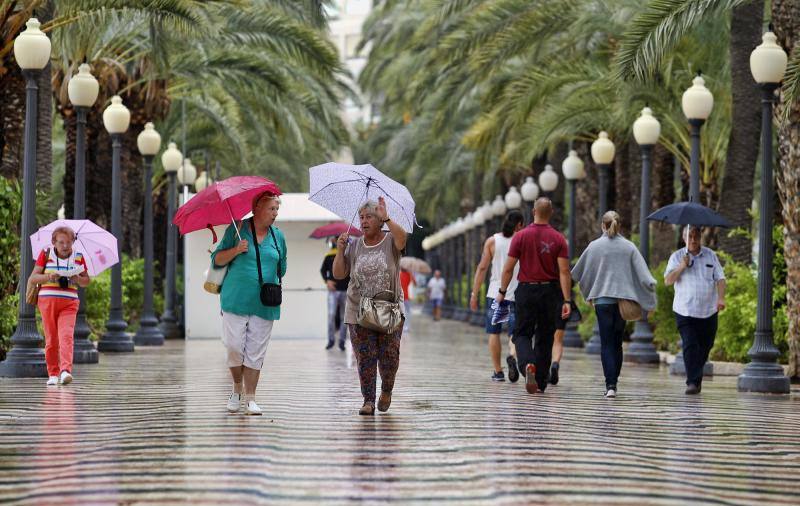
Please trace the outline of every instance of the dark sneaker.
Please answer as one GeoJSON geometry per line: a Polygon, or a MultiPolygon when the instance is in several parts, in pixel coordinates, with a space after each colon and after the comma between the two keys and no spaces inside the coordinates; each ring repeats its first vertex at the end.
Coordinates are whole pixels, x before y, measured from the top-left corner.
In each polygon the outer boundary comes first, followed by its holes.
{"type": "Polygon", "coordinates": [[[510,382],[515,383],[519,380],[519,372],[516,359],[513,355],[509,355],[506,360],[508,368],[508,378],[510,382]]]}
{"type": "Polygon", "coordinates": [[[335,342],[333,341],[329,341],[326,346],[325,349],[328,350],[332,348],[335,344],[335,342]]]}
{"type": "Polygon", "coordinates": [[[557,385],[559,381],[559,362],[553,362],[551,366],[549,378],[549,383],[552,385],[557,385]]]}
{"type": "Polygon", "coordinates": [[[382,392],[379,398],[377,405],[377,409],[382,412],[385,412],[390,408],[392,396],[391,392],[382,392]]]}
{"type": "Polygon", "coordinates": [[[535,376],[536,372],[536,368],[534,364],[528,364],[526,367],[526,391],[531,394],[534,394],[538,392],[539,388],[537,384],[535,376]]]}
{"type": "Polygon", "coordinates": [[[695,395],[700,393],[700,389],[697,385],[693,384],[688,384],[686,389],[685,392],[686,395],[695,395]]]}
{"type": "Polygon", "coordinates": [[[339,349],[343,351],[347,348],[345,348],[345,343],[344,341],[340,341],[339,344],[339,349]]]}
{"type": "Polygon", "coordinates": [[[500,372],[494,372],[491,377],[492,381],[499,382],[503,382],[505,381],[505,377],[503,371],[498,371],[500,372]]]}

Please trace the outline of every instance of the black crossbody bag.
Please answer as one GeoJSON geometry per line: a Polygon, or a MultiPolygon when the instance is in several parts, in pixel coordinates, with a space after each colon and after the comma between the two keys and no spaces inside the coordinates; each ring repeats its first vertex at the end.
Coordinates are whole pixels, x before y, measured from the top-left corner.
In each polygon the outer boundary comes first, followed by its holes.
{"type": "Polygon", "coordinates": [[[254,224],[252,218],[250,224],[255,246],[256,255],[259,278],[260,294],[260,299],[263,305],[270,307],[280,306],[282,302],[282,289],[281,285],[282,279],[280,272],[280,251],[273,231],[271,225],[269,229],[275,248],[278,253],[278,260],[276,268],[276,272],[279,280],[279,284],[271,283],[264,283],[262,274],[259,247],[254,224]]]}

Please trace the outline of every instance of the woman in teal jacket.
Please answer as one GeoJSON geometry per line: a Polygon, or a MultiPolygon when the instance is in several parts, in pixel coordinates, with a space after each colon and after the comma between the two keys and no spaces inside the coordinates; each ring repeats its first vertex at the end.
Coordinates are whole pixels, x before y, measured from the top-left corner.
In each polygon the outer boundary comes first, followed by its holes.
{"type": "Polygon", "coordinates": [[[261,415],[262,411],[255,401],[255,392],[274,321],[280,319],[280,306],[265,306],[260,299],[259,271],[256,252],[256,246],[260,257],[261,277],[264,283],[279,283],[286,271],[287,261],[287,249],[284,235],[274,224],[280,205],[280,199],[269,191],[257,196],[253,201],[253,218],[242,221],[238,231],[232,226],[228,227],[221,242],[212,256],[212,265],[217,268],[228,266],[221,292],[221,304],[223,320],[223,342],[227,351],[227,364],[230,369],[233,381],[233,389],[226,408],[231,412],[239,412],[243,395],[246,415],[261,415]]]}

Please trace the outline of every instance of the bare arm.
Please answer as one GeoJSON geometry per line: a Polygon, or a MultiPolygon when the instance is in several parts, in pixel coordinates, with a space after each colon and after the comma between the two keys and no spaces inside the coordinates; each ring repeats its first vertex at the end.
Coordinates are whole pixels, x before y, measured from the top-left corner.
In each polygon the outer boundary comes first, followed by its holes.
{"type": "Polygon", "coordinates": [[[333,277],[340,280],[347,277],[348,273],[348,267],[345,261],[344,255],[349,235],[346,233],[341,234],[337,240],[337,252],[334,258],[332,269],[333,277]]]}
{"type": "Polygon", "coordinates": [[[490,263],[494,254],[494,237],[490,237],[485,242],[481,258],[477,267],[473,282],[473,286],[470,301],[470,306],[473,311],[477,310],[478,293],[484,279],[490,263]]]}
{"type": "Polygon", "coordinates": [[[559,270],[559,279],[564,302],[561,313],[562,319],[566,319],[569,315],[571,311],[571,305],[567,301],[571,300],[571,284],[572,282],[569,261],[569,259],[560,257],[557,259],[559,270]]]}
{"type": "Polygon", "coordinates": [[[689,258],[687,254],[681,261],[678,267],[669,272],[665,277],[665,285],[670,286],[674,285],[680,277],[684,271],[688,268],[689,258]]]}
{"type": "Polygon", "coordinates": [[[76,284],[81,287],[85,287],[89,285],[91,281],[89,276],[87,272],[82,272],[79,274],[71,277],[70,280],[76,284]]]}
{"type": "Polygon", "coordinates": [[[725,301],[725,297],[726,283],[725,279],[722,279],[717,282],[717,289],[718,297],[717,310],[723,310],[726,306],[725,301]]]}
{"type": "Polygon", "coordinates": [[[243,239],[235,247],[220,251],[214,256],[214,264],[217,266],[222,267],[230,263],[239,254],[247,252],[248,248],[248,241],[243,239]]]}
{"type": "Polygon", "coordinates": [[[389,220],[386,224],[392,234],[394,246],[398,251],[402,251],[405,247],[407,242],[407,232],[399,225],[393,220],[389,220]]]}
{"type": "Polygon", "coordinates": [[[48,282],[53,282],[57,281],[58,277],[55,273],[48,274],[44,274],[44,267],[40,266],[34,266],[32,273],[29,278],[29,283],[34,284],[40,284],[48,282]]]}

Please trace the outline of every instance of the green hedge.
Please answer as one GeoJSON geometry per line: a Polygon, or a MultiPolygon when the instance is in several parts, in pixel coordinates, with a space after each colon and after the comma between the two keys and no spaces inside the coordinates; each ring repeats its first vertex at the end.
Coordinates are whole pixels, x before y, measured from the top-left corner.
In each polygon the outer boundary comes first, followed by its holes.
{"type": "Polygon", "coordinates": [[[0,177],[0,227],[3,231],[0,235],[0,256],[6,260],[6,266],[0,270],[0,296],[4,302],[0,307],[0,360],[4,359],[6,350],[10,347],[10,339],[16,327],[18,306],[19,249],[19,228],[21,216],[21,204],[22,200],[21,189],[18,182],[0,177]]]}

